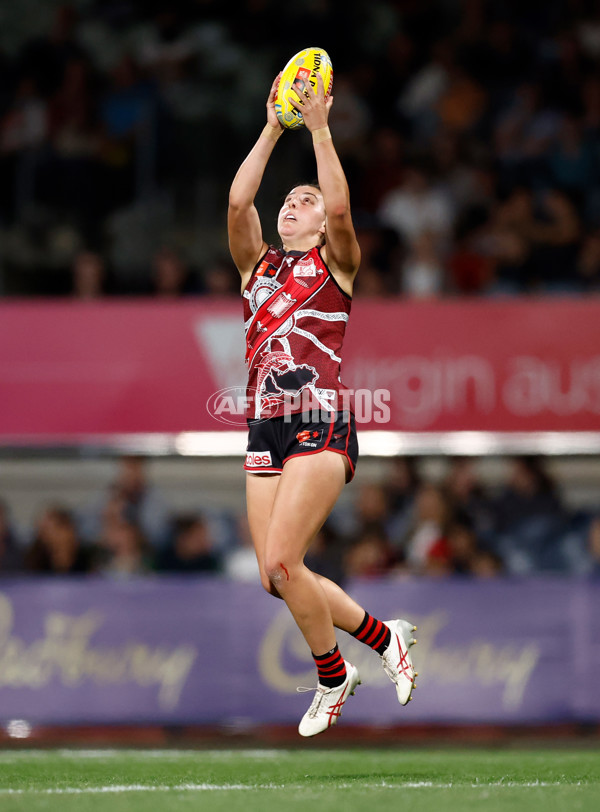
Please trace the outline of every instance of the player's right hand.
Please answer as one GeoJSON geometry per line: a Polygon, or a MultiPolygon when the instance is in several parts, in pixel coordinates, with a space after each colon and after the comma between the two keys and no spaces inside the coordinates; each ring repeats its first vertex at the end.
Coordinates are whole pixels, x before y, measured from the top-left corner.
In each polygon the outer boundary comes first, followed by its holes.
{"type": "Polygon", "coordinates": [[[267,110],[267,123],[271,126],[278,129],[283,129],[277,117],[275,109],[275,103],[278,86],[282,73],[279,71],[271,87],[266,106],[267,110]]]}

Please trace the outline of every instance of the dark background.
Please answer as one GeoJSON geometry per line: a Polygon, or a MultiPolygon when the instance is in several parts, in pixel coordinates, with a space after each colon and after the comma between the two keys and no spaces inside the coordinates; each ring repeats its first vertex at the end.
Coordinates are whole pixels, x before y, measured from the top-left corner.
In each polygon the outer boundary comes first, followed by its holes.
{"type": "MultiPolygon", "coordinates": [[[[356,295],[430,296],[576,294],[595,292],[600,284],[600,239],[599,234],[600,16],[596,2],[553,0],[513,3],[476,0],[380,0],[368,3],[309,0],[300,6],[273,2],[82,0],[71,5],[27,0],[3,9],[0,62],[0,296],[192,295],[235,294],[238,283],[228,255],[225,227],[227,191],[233,175],[264,125],[265,102],[273,77],[296,51],[313,44],[328,50],[334,66],[332,130],[348,176],[363,258],[356,295]],[[400,195],[402,212],[390,213],[386,194],[400,195]]],[[[278,144],[258,200],[267,238],[282,196],[293,183],[315,176],[311,141],[303,131],[288,133],[278,144]]]]}

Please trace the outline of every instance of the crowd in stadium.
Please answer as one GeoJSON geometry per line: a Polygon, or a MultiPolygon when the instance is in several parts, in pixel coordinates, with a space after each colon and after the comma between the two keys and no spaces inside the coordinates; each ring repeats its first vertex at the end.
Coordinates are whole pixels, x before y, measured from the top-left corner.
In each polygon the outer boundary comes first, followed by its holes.
{"type": "MultiPolygon", "coordinates": [[[[424,475],[417,457],[393,457],[383,479],[364,479],[351,503],[339,505],[325,524],[307,556],[307,565],[339,583],[350,577],[419,575],[432,576],[458,575],[476,578],[545,574],[591,576],[600,574],[600,516],[597,511],[571,508],[540,458],[518,456],[510,463],[505,481],[492,488],[483,483],[475,458],[452,458],[440,479],[424,475]]],[[[210,573],[256,582],[258,570],[245,516],[229,511],[214,511],[207,506],[181,514],[172,508],[167,497],[151,479],[145,458],[125,456],[118,461],[113,482],[90,503],[71,508],[63,504],[40,505],[33,527],[17,527],[11,518],[10,505],[0,501],[0,577],[11,575],[92,574],[120,578],[157,573],[210,573]]]]}
{"type": "MultiPolygon", "coordinates": [[[[344,3],[345,26],[340,26],[336,4],[322,0],[302,5],[303,30],[329,50],[334,66],[334,104],[330,121],[349,181],[364,261],[357,282],[357,296],[398,294],[407,297],[568,293],[581,294],[600,287],[600,14],[596,3],[585,0],[551,0],[521,4],[479,0],[384,0],[374,3],[344,3]]],[[[236,284],[224,238],[225,196],[235,168],[264,123],[260,116],[273,76],[291,55],[290,31],[297,29],[296,9],[269,1],[237,3],[237,14],[215,0],[85,1],[57,7],[46,30],[19,31],[0,55],[3,80],[0,95],[0,295],[100,295],[112,294],[185,295],[235,294],[236,284]],[[164,274],[158,267],[166,254],[172,258],[164,274]]],[[[290,133],[278,149],[283,184],[313,173],[311,146],[301,133],[290,133]]]]}

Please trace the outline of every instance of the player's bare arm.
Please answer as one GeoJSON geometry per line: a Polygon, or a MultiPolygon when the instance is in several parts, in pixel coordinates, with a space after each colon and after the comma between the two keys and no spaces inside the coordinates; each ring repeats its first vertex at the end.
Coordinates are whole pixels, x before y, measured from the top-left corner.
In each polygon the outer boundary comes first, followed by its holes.
{"type": "Polygon", "coordinates": [[[356,236],[352,220],[348,184],[341,164],[328,130],[328,119],[333,100],[331,95],[326,100],[322,77],[318,73],[316,92],[308,82],[303,93],[298,93],[298,101],[291,99],[291,104],[302,113],[305,125],[312,134],[319,182],[327,215],[326,232],[326,244],[323,250],[323,257],[338,283],[347,293],[351,294],[353,281],[360,263],[360,249],[356,236]]]}
{"type": "Polygon", "coordinates": [[[250,152],[236,173],[230,189],[228,211],[228,235],[230,251],[234,262],[240,273],[243,291],[258,260],[268,246],[264,241],[260,219],[254,201],[262,180],[265,169],[278,139],[283,132],[276,115],[274,104],[279,78],[278,74],[273,83],[267,101],[267,124],[250,152]]]}

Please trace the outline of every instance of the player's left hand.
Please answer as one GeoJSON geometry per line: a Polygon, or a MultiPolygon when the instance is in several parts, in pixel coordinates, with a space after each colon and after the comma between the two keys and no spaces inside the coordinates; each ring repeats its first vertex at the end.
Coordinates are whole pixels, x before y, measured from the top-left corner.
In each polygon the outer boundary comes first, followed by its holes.
{"type": "Polygon", "coordinates": [[[290,101],[291,105],[302,114],[306,128],[310,131],[316,130],[328,126],[328,120],[329,112],[333,103],[333,97],[329,96],[326,100],[323,81],[321,74],[317,74],[317,85],[316,92],[312,87],[311,83],[307,81],[303,92],[298,91],[296,87],[293,88],[298,96],[298,101],[291,96],[290,101]]]}

